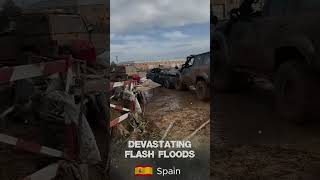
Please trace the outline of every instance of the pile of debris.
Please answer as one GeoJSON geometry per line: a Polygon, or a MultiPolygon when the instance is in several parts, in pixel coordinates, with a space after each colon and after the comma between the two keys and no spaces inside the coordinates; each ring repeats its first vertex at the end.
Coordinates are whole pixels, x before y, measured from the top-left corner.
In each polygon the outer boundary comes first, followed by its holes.
{"type": "MultiPolygon", "coordinates": [[[[41,154],[51,158],[44,158],[45,163],[41,162],[20,174],[19,169],[10,170],[19,176],[14,179],[22,178],[21,174],[34,172],[38,167],[50,164],[47,167],[29,176],[30,179],[51,179],[62,172],[69,174],[78,174],[79,177],[73,178],[84,180],[89,179],[88,171],[84,171],[81,168],[99,164],[107,160],[108,140],[105,135],[109,128],[107,116],[108,115],[106,79],[97,87],[92,85],[98,84],[88,78],[87,67],[85,61],[78,60],[70,58],[47,62],[17,66],[0,68],[0,79],[2,100],[0,116],[1,123],[0,144],[7,144],[1,146],[0,157],[5,156],[10,152],[13,157],[20,156],[32,156],[28,153],[40,154],[39,155],[31,155],[37,158],[41,154]],[[98,132],[103,132],[105,138],[97,138],[98,132]],[[91,114],[97,114],[93,118],[91,114]]],[[[19,167],[24,166],[29,163],[21,161],[19,167]]],[[[0,178],[1,179],[8,179],[11,174],[0,178]]],[[[3,163],[13,162],[8,160],[3,163]]],[[[0,176],[5,175],[0,171],[0,176]]],[[[7,166],[11,166],[7,164],[1,167],[7,166]]],[[[105,166],[108,164],[104,162],[105,166]]]]}

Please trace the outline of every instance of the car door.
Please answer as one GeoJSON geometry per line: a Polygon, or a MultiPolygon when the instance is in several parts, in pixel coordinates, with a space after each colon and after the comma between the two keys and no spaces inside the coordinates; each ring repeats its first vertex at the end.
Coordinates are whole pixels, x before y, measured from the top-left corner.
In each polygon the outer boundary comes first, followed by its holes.
{"type": "Polygon", "coordinates": [[[189,57],[185,64],[185,66],[181,73],[182,81],[189,86],[192,84],[192,73],[195,60],[195,59],[194,55],[193,57],[189,57]]]}
{"type": "MultiPolygon", "coordinates": [[[[252,68],[255,66],[255,62],[259,54],[257,50],[257,45],[259,44],[258,40],[257,42],[258,36],[256,28],[256,21],[262,17],[255,15],[249,15],[251,16],[241,17],[231,26],[230,34],[228,40],[230,55],[230,60],[231,65],[238,67],[252,68]]],[[[256,13],[262,10],[258,6],[262,3],[258,2],[254,5],[256,13]]]]}
{"type": "Polygon", "coordinates": [[[199,63],[197,70],[196,77],[201,77],[207,80],[209,80],[210,74],[210,53],[206,53],[201,56],[201,61],[199,63]]]}
{"type": "Polygon", "coordinates": [[[204,58],[204,54],[203,54],[196,56],[194,62],[193,67],[192,65],[191,76],[192,84],[195,84],[196,82],[197,77],[201,74],[201,70],[204,58]]]}

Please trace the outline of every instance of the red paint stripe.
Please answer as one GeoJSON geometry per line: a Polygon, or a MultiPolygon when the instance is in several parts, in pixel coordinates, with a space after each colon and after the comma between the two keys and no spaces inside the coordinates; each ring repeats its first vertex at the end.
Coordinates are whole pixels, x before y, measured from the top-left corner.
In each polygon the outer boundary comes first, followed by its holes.
{"type": "Polygon", "coordinates": [[[18,149],[22,149],[30,152],[36,153],[39,153],[41,148],[41,145],[31,142],[23,141],[25,140],[18,139],[17,144],[16,142],[16,146],[18,149]]]}
{"type": "Polygon", "coordinates": [[[13,73],[14,69],[15,68],[8,67],[4,67],[6,68],[1,68],[0,71],[0,83],[4,83],[9,82],[13,73]]]}
{"type": "Polygon", "coordinates": [[[131,105],[130,103],[131,107],[131,111],[134,112],[135,110],[135,101],[131,101],[131,105]]]}
{"type": "Polygon", "coordinates": [[[110,122],[110,127],[112,127],[119,123],[120,119],[121,118],[117,118],[113,120],[110,122]]]}
{"type": "Polygon", "coordinates": [[[153,166],[146,164],[144,165],[136,165],[135,168],[143,167],[142,168],[148,167],[153,168],[153,166]]]}

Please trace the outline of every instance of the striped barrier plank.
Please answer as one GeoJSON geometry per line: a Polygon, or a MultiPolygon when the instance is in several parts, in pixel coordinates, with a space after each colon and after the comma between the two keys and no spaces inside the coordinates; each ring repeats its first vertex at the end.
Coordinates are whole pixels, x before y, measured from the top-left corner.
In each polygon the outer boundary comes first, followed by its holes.
{"type": "Polygon", "coordinates": [[[31,142],[26,141],[10,136],[4,134],[0,134],[0,142],[11,145],[15,146],[19,149],[23,149],[24,150],[30,152],[42,154],[54,157],[63,157],[63,152],[58,150],[54,149],[31,142]]]}
{"type": "Polygon", "coordinates": [[[125,86],[131,84],[132,81],[130,79],[129,81],[115,82],[111,82],[110,84],[110,88],[113,89],[113,88],[125,86]]]}
{"type": "Polygon", "coordinates": [[[67,71],[71,64],[70,60],[58,60],[56,61],[33,64],[24,65],[11,67],[4,67],[0,68],[0,83],[5,83],[19,80],[49,75],[57,73],[62,73],[67,72],[67,71]]]}
{"type": "Polygon", "coordinates": [[[121,111],[130,112],[130,109],[119,106],[118,105],[110,104],[110,107],[116,110],[121,111]]]}
{"type": "Polygon", "coordinates": [[[118,124],[125,120],[129,117],[129,113],[127,113],[115,119],[110,122],[110,127],[113,127],[118,124]]]}
{"type": "Polygon", "coordinates": [[[110,82],[110,89],[112,89],[118,87],[126,86],[130,86],[130,89],[132,89],[134,85],[136,85],[137,82],[133,80],[127,80],[129,81],[115,82],[110,82]]]}

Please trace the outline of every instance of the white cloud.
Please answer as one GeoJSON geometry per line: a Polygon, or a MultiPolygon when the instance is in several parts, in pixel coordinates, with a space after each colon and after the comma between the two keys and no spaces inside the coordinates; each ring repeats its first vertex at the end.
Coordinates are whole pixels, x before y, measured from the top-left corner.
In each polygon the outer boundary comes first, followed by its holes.
{"type": "Polygon", "coordinates": [[[111,0],[111,42],[111,61],[115,60],[116,55],[120,61],[137,60],[151,60],[173,58],[182,58],[191,54],[195,54],[209,51],[210,45],[210,35],[193,33],[192,29],[185,30],[184,28],[197,28],[196,24],[208,24],[209,28],[210,9],[209,0],[111,0]]]}
{"type": "MultiPolygon", "coordinates": [[[[191,54],[195,54],[204,52],[209,51],[210,45],[210,39],[205,37],[194,37],[190,36],[190,37],[186,39],[182,39],[158,40],[155,38],[149,37],[145,37],[145,40],[140,39],[132,40],[117,44],[111,44],[111,61],[114,60],[115,56],[118,56],[120,61],[135,60],[151,60],[173,58],[180,58],[185,57],[191,54]]],[[[129,39],[135,39],[130,37],[129,39]]]]}
{"type": "Polygon", "coordinates": [[[145,41],[151,39],[148,36],[144,35],[121,35],[112,33],[110,36],[110,37],[112,40],[123,41],[145,41]]]}
{"type": "Polygon", "coordinates": [[[188,24],[201,23],[209,22],[210,15],[210,11],[209,0],[111,0],[111,32],[116,33],[126,33],[134,31],[138,31],[142,29],[150,28],[163,27],[172,27],[188,25],[188,24]]]}
{"type": "Polygon", "coordinates": [[[185,34],[180,31],[173,31],[171,32],[167,32],[163,33],[162,37],[163,36],[165,38],[174,40],[177,39],[181,39],[186,38],[189,36],[185,34]]]}

